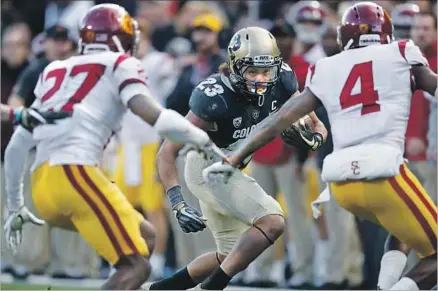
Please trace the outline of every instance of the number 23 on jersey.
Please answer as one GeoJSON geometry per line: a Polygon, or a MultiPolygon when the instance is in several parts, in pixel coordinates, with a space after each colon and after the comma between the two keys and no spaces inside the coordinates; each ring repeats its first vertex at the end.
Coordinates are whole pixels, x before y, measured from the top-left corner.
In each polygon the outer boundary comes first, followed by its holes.
{"type": "Polygon", "coordinates": [[[217,80],[214,78],[209,78],[205,80],[198,84],[196,88],[200,90],[204,91],[205,95],[209,97],[213,97],[220,94],[224,93],[224,88],[219,84],[217,84],[217,80]]]}

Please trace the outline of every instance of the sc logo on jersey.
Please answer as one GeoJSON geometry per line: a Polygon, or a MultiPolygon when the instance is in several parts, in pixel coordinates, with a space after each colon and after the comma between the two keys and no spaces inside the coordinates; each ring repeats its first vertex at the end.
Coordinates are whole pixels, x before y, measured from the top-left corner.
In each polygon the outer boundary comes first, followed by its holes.
{"type": "Polygon", "coordinates": [[[233,138],[236,139],[242,139],[248,136],[256,127],[256,125],[252,125],[252,126],[244,128],[239,130],[235,130],[233,134],[233,138]]]}

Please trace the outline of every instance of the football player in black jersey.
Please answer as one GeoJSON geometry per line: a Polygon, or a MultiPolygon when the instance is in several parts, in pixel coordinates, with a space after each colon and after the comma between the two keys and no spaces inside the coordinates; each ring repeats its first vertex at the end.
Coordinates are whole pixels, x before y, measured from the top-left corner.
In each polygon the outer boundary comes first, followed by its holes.
{"type": "MultiPolygon", "coordinates": [[[[214,156],[205,156],[193,151],[187,153],[185,169],[185,182],[192,193],[199,199],[203,217],[197,210],[187,205],[182,196],[178,182],[175,160],[180,147],[165,140],[158,154],[157,159],[159,174],[180,225],[184,232],[196,232],[205,228],[204,220],[213,234],[217,245],[217,251],[202,255],[171,277],[143,287],[152,290],[186,289],[195,287],[206,290],[221,290],[227,286],[232,277],[244,269],[282,234],[285,226],[282,209],[279,204],[260,187],[255,180],[241,172],[234,175],[227,184],[210,185],[203,182],[202,170],[216,161],[214,156]]],[[[233,37],[228,47],[228,61],[220,67],[220,72],[199,83],[193,91],[190,100],[190,111],[186,117],[193,123],[207,132],[214,143],[230,154],[250,133],[261,121],[277,110],[292,96],[297,93],[297,81],[294,73],[287,64],[282,62],[275,38],[267,30],[257,27],[248,27],[237,32],[233,37]]],[[[291,142],[299,145],[300,141],[310,148],[316,149],[323,143],[323,134],[314,132],[310,128],[294,126],[296,135],[291,142]]],[[[308,119],[320,124],[313,112],[308,119]]],[[[246,166],[248,159],[240,167],[246,166]]]]}

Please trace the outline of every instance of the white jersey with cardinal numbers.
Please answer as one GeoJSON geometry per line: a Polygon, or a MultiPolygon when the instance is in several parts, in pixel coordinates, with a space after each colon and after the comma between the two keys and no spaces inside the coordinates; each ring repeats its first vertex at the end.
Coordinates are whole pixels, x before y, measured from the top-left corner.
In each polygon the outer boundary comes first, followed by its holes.
{"type": "MultiPolygon", "coordinates": [[[[37,98],[33,106],[37,107],[42,111],[50,110],[57,111],[62,110],[72,112],[72,117],[53,125],[45,125],[37,127],[34,131],[33,136],[38,143],[37,150],[41,156],[50,153],[49,161],[50,165],[70,164],[77,165],[99,165],[103,148],[113,133],[119,129],[121,119],[126,111],[126,105],[131,98],[138,94],[150,96],[146,83],[146,77],[140,61],[126,54],[108,52],[95,54],[75,56],[66,60],[53,62],[47,66],[41,75],[34,91],[37,98]]],[[[39,165],[35,164],[33,169],[39,165]]]]}
{"type": "MultiPolygon", "coordinates": [[[[429,65],[420,50],[412,41],[405,40],[395,42],[385,45],[372,45],[361,48],[346,50],[336,55],[319,60],[315,65],[310,67],[307,79],[307,86],[321,101],[328,113],[333,138],[334,150],[332,156],[338,153],[337,158],[347,154],[349,159],[354,163],[355,156],[370,156],[385,152],[385,149],[397,156],[398,163],[403,161],[405,133],[410,112],[412,89],[416,86],[410,69],[415,65],[429,65]]],[[[331,159],[330,163],[334,164],[336,159],[331,159]]],[[[399,167],[394,164],[393,169],[399,167]]]]}
{"type": "Polygon", "coordinates": [[[363,48],[346,50],[337,55],[319,60],[309,71],[307,86],[321,101],[328,113],[330,121],[335,151],[355,144],[375,142],[389,143],[402,151],[404,150],[404,137],[410,110],[410,103],[412,95],[413,78],[410,70],[412,65],[429,65],[417,46],[411,41],[399,41],[386,45],[372,45],[363,48]]]}

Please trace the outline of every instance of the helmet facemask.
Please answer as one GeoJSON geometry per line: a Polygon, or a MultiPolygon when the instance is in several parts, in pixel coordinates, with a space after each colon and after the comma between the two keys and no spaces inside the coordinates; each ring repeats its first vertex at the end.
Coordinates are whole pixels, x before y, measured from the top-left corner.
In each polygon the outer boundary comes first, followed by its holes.
{"type": "Polygon", "coordinates": [[[282,61],[281,57],[275,57],[267,55],[260,55],[262,56],[247,57],[233,61],[230,77],[231,80],[240,91],[250,100],[256,100],[269,94],[275,86],[279,78],[281,65],[282,61]]]}
{"type": "Polygon", "coordinates": [[[131,55],[134,57],[137,57],[138,55],[138,51],[140,40],[140,31],[138,23],[135,19],[132,19],[133,27],[134,27],[133,44],[131,55]]]}

